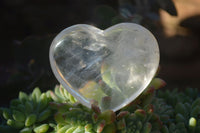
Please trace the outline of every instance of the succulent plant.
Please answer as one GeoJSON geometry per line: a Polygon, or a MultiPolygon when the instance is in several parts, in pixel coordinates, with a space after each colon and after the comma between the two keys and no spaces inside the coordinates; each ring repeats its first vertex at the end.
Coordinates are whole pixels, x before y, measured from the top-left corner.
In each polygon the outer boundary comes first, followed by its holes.
{"type": "Polygon", "coordinates": [[[53,113],[51,109],[49,107],[49,102],[52,101],[50,97],[48,97],[47,93],[41,93],[40,89],[39,88],[35,88],[31,94],[29,95],[23,92],[19,92],[19,96],[18,99],[13,99],[10,103],[10,104],[9,108],[1,108],[2,115],[7,125],[5,125],[5,123],[1,125],[0,131],[4,129],[6,133],[6,127],[8,131],[12,129],[21,133],[30,133],[32,132],[41,133],[40,129],[44,133],[48,131],[49,127],[48,122],[52,121],[51,120],[50,116],[51,117],[53,113]],[[45,126],[41,127],[41,124],[46,124],[45,126]]]}
{"type": "Polygon", "coordinates": [[[167,114],[166,112],[164,117],[168,119],[162,120],[166,125],[168,128],[168,132],[174,132],[193,133],[199,133],[200,131],[200,99],[198,96],[199,93],[197,89],[193,89],[189,88],[184,91],[180,92],[176,89],[170,92],[169,90],[163,91],[159,91],[157,97],[160,97],[156,99],[162,99],[162,103],[160,102],[156,104],[157,106],[155,107],[158,107],[158,104],[162,105],[161,104],[163,103],[163,108],[157,110],[166,110],[167,114]],[[165,105],[164,103],[165,101],[166,103],[165,105]]]}
{"type": "MultiPolygon", "coordinates": [[[[58,111],[55,115],[55,120],[58,125],[54,127],[56,132],[74,132],[74,133],[78,132],[107,133],[114,133],[119,132],[123,133],[142,132],[159,131],[161,128],[162,123],[159,118],[155,113],[154,115],[153,105],[150,104],[153,100],[155,88],[158,89],[166,83],[162,80],[157,78],[157,79],[153,80],[149,88],[138,98],[126,107],[120,111],[116,113],[110,110],[104,111],[106,112],[101,112],[98,106],[94,104],[92,104],[91,110],[77,103],[73,104],[69,103],[62,103],[57,100],[51,103],[51,107],[58,111]]],[[[62,87],[59,89],[63,89],[62,87]]]]}
{"type": "Polygon", "coordinates": [[[58,111],[55,115],[55,120],[57,124],[56,128],[55,126],[55,131],[61,133],[69,132],[70,133],[79,133],[77,132],[84,133],[101,133],[102,131],[106,131],[106,130],[112,133],[113,132],[116,130],[115,126],[113,122],[115,121],[115,114],[113,111],[109,110],[101,113],[101,112],[98,106],[94,105],[92,105],[92,109],[91,110],[85,107],[80,104],[71,105],[67,103],[61,103],[63,104],[57,103],[51,103],[51,106],[58,111]],[[111,126],[112,128],[109,127],[111,126]]]}
{"type": "Polygon", "coordinates": [[[50,95],[53,100],[54,101],[60,103],[68,103],[73,104],[77,102],[77,101],[65,88],[61,85],[56,85],[56,88],[55,86],[54,91],[49,90],[47,93],[50,95]]]}
{"type": "Polygon", "coordinates": [[[157,90],[166,84],[162,79],[154,78],[149,86],[138,98],[122,109],[116,112],[109,110],[102,112],[95,102],[92,104],[90,109],[82,105],[64,88],[60,85],[55,87],[53,91],[50,90],[42,93],[39,88],[35,88],[30,95],[20,91],[18,99],[11,100],[9,108],[1,108],[0,113],[2,117],[2,121],[0,125],[0,132],[6,133],[10,132],[31,133],[33,132],[38,133],[110,133],[200,133],[200,99],[198,90],[190,88],[180,92],[176,89],[172,91],[168,90],[157,90]]]}

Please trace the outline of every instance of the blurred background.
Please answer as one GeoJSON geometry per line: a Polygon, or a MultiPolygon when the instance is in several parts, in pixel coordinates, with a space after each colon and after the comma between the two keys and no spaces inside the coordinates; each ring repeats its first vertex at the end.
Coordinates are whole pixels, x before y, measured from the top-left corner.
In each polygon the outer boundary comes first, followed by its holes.
{"type": "Polygon", "coordinates": [[[161,69],[158,76],[165,80],[167,83],[166,89],[172,89],[177,88],[184,89],[189,87],[196,88],[200,88],[200,8],[200,0],[58,0],[0,0],[0,13],[1,17],[0,24],[0,38],[1,42],[0,55],[0,87],[1,91],[0,96],[0,104],[4,105],[8,104],[10,99],[17,97],[19,91],[31,92],[33,88],[37,86],[44,90],[51,89],[58,83],[53,74],[52,73],[49,62],[49,47],[55,35],[64,29],[72,25],[82,23],[90,24],[102,29],[104,29],[115,24],[122,22],[131,22],[140,24],[144,26],[154,34],[158,41],[160,49],[161,59],[160,63],[161,69]]]}

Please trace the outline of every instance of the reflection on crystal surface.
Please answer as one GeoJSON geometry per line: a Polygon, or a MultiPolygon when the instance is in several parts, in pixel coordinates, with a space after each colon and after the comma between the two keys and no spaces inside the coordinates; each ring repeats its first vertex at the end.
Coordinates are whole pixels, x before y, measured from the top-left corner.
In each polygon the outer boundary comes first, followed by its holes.
{"type": "Polygon", "coordinates": [[[53,71],[58,79],[64,87],[86,106],[90,107],[90,101],[93,100],[97,101],[101,109],[104,110],[111,109],[115,111],[126,105],[134,99],[147,87],[154,75],[157,69],[159,61],[159,51],[156,40],[150,32],[144,28],[136,24],[126,23],[121,23],[103,31],[92,26],[86,25],[76,25],[66,29],[59,34],[53,41],[50,51],[50,59],[53,71]]]}

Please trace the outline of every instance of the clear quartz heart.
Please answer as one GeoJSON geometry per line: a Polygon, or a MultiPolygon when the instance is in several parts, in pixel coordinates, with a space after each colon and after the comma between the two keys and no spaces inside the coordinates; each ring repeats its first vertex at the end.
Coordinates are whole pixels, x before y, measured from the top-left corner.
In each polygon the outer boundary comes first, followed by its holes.
{"type": "Polygon", "coordinates": [[[128,23],[122,23],[113,26],[105,30],[101,30],[91,25],[81,24],[75,25],[65,29],[55,37],[50,48],[50,61],[53,72],[58,80],[72,95],[84,105],[90,108],[92,102],[98,103],[98,104],[102,111],[110,109],[116,111],[123,107],[132,101],[143,92],[143,91],[149,84],[156,72],[159,62],[159,50],[157,42],[153,35],[146,29],[138,24],[128,23]]]}

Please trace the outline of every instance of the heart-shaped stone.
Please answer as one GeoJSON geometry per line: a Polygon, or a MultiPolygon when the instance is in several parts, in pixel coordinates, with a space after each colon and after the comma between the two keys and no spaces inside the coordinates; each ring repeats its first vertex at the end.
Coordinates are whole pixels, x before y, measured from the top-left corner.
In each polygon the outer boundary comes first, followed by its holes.
{"type": "Polygon", "coordinates": [[[159,64],[159,50],[157,42],[153,35],[146,29],[138,24],[128,23],[122,23],[113,26],[105,30],[101,30],[90,25],[82,24],[75,25],[65,29],[55,37],[50,48],[50,62],[54,73],[60,83],[77,99],[84,105],[90,108],[91,106],[91,102],[97,102],[102,111],[109,109],[116,111],[123,107],[132,101],[143,92],[143,91],[148,85],[154,76],[159,64]]]}

